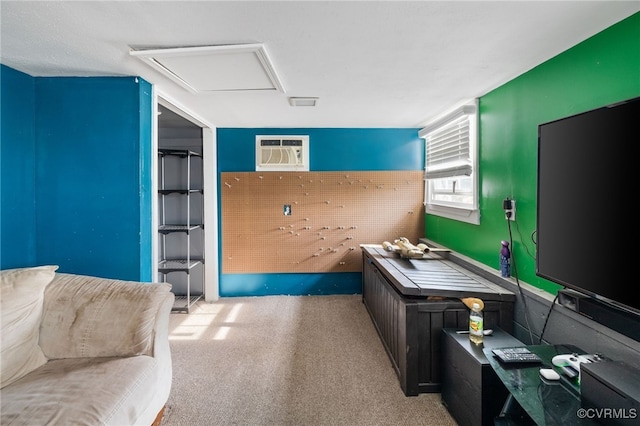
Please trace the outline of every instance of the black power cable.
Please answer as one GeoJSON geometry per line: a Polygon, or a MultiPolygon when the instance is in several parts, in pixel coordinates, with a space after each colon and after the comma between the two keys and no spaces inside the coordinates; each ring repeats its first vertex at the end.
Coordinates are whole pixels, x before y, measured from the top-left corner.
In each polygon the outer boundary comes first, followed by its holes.
{"type": "Polygon", "coordinates": [[[513,238],[511,226],[510,211],[506,212],[507,226],[508,224],[509,241],[511,249],[511,260],[513,271],[513,275],[515,279],[520,295],[523,304],[526,324],[530,337],[530,341],[532,345],[534,341],[532,329],[531,328],[529,316],[529,310],[526,302],[526,298],[523,292],[519,279],[517,271],[517,265],[515,257],[515,251],[513,248],[513,238]]]}
{"type": "MultiPolygon", "coordinates": [[[[510,221],[511,211],[505,211],[508,224],[510,243],[512,248],[511,255],[516,282],[524,305],[525,313],[525,318],[530,336],[530,340],[533,344],[533,335],[530,327],[528,309],[526,305],[526,299],[523,293],[517,274],[517,268],[514,257],[513,248],[513,241],[510,221]]],[[[550,306],[538,340],[538,344],[542,343],[544,334],[550,317],[555,304],[558,298],[559,294],[557,293],[550,306]]],[[[507,207],[511,208],[511,204],[509,203],[509,199],[503,200],[503,207],[507,208],[507,207]]],[[[534,236],[537,232],[535,229],[531,234],[531,239],[534,245],[537,245],[534,236]]],[[[529,256],[535,259],[535,256],[532,256],[527,247],[523,242],[524,248],[529,256]]],[[[517,221],[515,223],[519,235],[522,241],[522,236],[517,221]]]]}
{"type": "Polygon", "coordinates": [[[539,338],[538,344],[542,344],[544,332],[545,332],[551,313],[558,298],[559,294],[560,293],[556,293],[556,295],[552,302],[550,306],[542,329],[539,338]]]}

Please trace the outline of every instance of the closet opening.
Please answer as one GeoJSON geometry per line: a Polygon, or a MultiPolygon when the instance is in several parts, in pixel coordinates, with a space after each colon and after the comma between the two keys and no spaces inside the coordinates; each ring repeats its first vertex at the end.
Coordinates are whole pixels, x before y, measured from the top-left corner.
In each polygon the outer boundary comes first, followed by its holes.
{"type": "Polygon", "coordinates": [[[157,231],[155,246],[156,272],[157,281],[170,283],[176,297],[172,311],[190,313],[193,306],[198,300],[217,300],[217,285],[206,285],[208,279],[217,284],[217,277],[208,277],[205,266],[207,259],[205,224],[217,229],[215,221],[209,224],[207,218],[207,208],[205,200],[207,196],[215,198],[215,189],[209,194],[204,173],[209,173],[205,164],[205,155],[212,151],[205,148],[205,134],[211,134],[211,130],[183,116],[179,109],[159,99],[157,106],[157,143],[156,180],[157,192],[155,220],[157,231]],[[208,289],[213,291],[213,296],[207,294],[208,289]]]}

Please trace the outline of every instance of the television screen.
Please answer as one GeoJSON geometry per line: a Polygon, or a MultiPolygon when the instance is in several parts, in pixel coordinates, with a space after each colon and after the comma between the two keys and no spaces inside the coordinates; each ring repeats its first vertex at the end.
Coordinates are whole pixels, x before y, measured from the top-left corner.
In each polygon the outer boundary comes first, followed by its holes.
{"type": "Polygon", "coordinates": [[[635,248],[636,236],[635,197],[637,193],[635,166],[639,165],[635,150],[640,141],[640,97],[540,125],[538,129],[537,247],[536,260],[536,274],[566,287],[640,313],[640,298],[633,296],[637,291],[635,248]]]}

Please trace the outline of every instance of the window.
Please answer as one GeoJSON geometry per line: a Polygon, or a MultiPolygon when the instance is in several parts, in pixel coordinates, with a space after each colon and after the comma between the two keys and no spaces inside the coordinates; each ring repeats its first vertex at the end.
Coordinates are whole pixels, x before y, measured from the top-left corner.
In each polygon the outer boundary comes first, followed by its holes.
{"type": "Polygon", "coordinates": [[[419,131],[419,136],[425,139],[425,213],[441,216],[474,224],[479,224],[478,194],[477,145],[478,135],[477,100],[473,104],[465,105],[428,125],[419,131]]]}

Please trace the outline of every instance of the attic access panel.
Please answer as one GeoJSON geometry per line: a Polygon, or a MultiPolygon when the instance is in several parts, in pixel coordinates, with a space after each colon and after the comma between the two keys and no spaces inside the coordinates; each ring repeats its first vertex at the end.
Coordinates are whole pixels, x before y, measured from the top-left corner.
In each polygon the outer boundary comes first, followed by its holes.
{"type": "Polygon", "coordinates": [[[239,44],[237,45],[222,45],[140,50],[131,50],[130,54],[141,59],[186,89],[194,93],[199,93],[237,91],[276,91],[285,92],[282,84],[274,68],[263,44],[239,44]]]}

